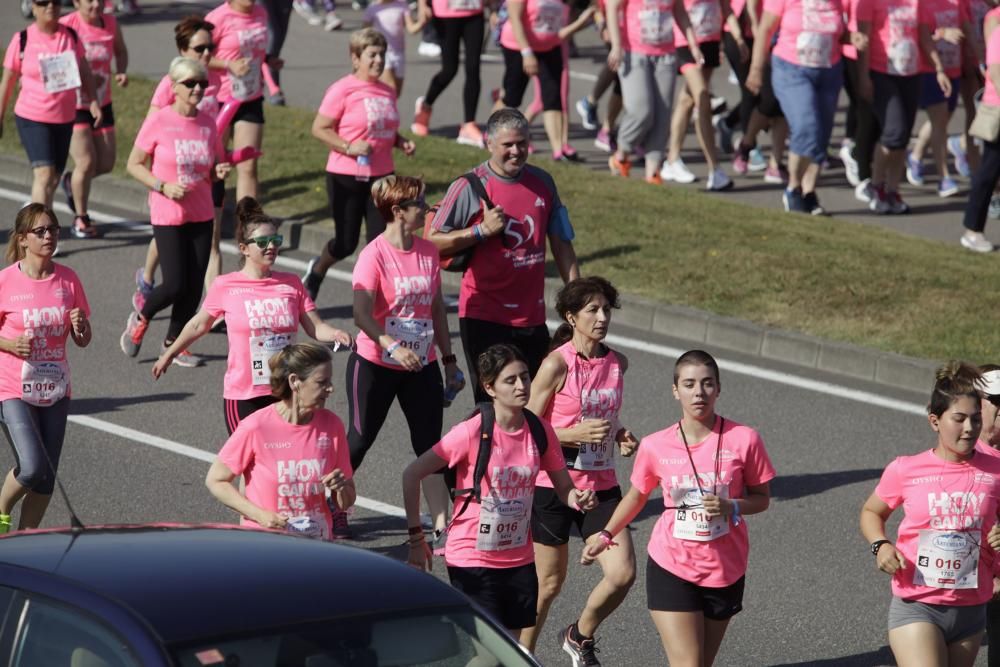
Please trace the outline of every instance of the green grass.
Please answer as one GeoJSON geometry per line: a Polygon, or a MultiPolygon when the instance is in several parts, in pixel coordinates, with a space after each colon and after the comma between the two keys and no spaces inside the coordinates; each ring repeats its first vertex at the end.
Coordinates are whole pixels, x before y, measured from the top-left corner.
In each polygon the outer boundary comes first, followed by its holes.
{"type": "MultiPolygon", "coordinates": [[[[930,359],[958,357],[981,363],[1000,357],[1000,303],[994,291],[1000,283],[1000,264],[995,257],[977,255],[951,245],[919,239],[839,219],[817,219],[738,204],[738,194],[724,200],[681,188],[653,188],[639,181],[622,182],[583,168],[549,164],[577,231],[576,247],[584,273],[604,275],[625,292],[667,303],[681,304],[766,325],[930,359]]],[[[269,213],[314,221],[328,218],[324,181],[326,151],[310,134],[312,110],[268,107],[262,170],[263,200],[269,213]]],[[[398,172],[423,177],[428,184],[428,201],[438,201],[450,181],[485,157],[484,153],[440,138],[419,139],[415,158],[396,157],[398,172]]],[[[152,89],[152,83],[135,79],[126,91],[114,91],[120,141],[116,173],[120,174],[152,89]]],[[[0,150],[22,152],[9,115],[0,150]]],[[[958,219],[945,218],[940,223],[958,228],[958,219]]]]}

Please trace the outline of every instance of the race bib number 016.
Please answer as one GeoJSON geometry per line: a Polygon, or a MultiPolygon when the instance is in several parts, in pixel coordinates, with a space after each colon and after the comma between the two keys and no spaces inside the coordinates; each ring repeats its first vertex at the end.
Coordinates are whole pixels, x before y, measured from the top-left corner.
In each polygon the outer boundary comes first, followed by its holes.
{"type": "Polygon", "coordinates": [[[476,546],[479,551],[501,551],[522,547],[528,543],[529,521],[531,510],[531,500],[503,500],[495,496],[482,499],[479,519],[479,529],[476,546]]]}
{"type": "Polygon", "coordinates": [[[916,567],[913,576],[913,583],[917,585],[943,589],[974,589],[978,587],[979,546],[971,533],[965,532],[954,532],[926,529],[920,531],[919,536],[916,567]]]}

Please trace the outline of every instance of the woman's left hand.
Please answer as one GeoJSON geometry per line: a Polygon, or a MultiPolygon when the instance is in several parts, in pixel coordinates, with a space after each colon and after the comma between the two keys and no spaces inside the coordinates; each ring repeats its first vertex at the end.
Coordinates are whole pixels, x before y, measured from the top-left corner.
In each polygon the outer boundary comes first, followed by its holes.
{"type": "Polygon", "coordinates": [[[95,100],[90,103],[90,113],[94,119],[93,126],[95,128],[99,127],[103,119],[103,111],[99,103],[95,100]]]}
{"type": "Polygon", "coordinates": [[[715,495],[705,493],[702,499],[703,506],[706,513],[711,517],[729,515],[732,509],[732,501],[725,499],[715,495]]]}
{"type": "Polygon", "coordinates": [[[618,444],[623,457],[631,457],[635,452],[639,445],[639,442],[632,432],[623,427],[618,432],[616,436],[616,441],[618,444]]]}
{"type": "Polygon", "coordinates": [[[345,488],[350,482],[350,481],[343,473],[341,469],[337,468],[321,478],[322,483],[333,492],[339,491],[345,488]]]}
{"type": "Polygon", "coordinates": [[[215,173],[218,180],[224,180],[228,175],[232,169],[232,164],[229,162],[224,162],[216,164],[215,169],[215,173]]]}
{"type": "Polygon", "coordinates": [[[338,343],[342,346],[349,349],[354,347],[354,341],[351,335],[347,332],[342,330],[336,329],[334,335],[334,341],[338,343]]]}
{"type": "Polygon", "coordinates": [[[595,492],[590,489],[575,489],[571,494],[571,507],[575,507],[581,511],[588,511],[597,507],[598,501],[595,492]]]}
{"type": "Polygon", "coordinates": [[[119,87],[124,88],[128,86],[129,81],[127,73],[122,72],[115,74],[115,79],[116,83],[119,87]]]}
{"type": "Polygon", "coordinates": [[[945,98],[950,98],[952,91],[951,80],[943,70],[936,73],[936,80],[945,98]]]}
{"type": "Polygon", "coordinates": [[[403,139],[399,146],[399,147],[407,157],[411,157],[415,154],[416,148],[416,144],[412,141],[407,139],[403,139]]]}
{"type": "Polygon", "coordinates": [[[455,392],[461,391],[465,386],[465,381],[463,376],[460,380],[458,376],[460,370],[457,364],[451,363],[444,366],[445,372],[445,384],[447,388],[455,392]]]}
{"type": "Polygon", "coordinates": [[[70,321],[74,335],[81,336],[86,330],[88,326],[87,316],[81,308],[73,308],[69,313],[70,321]]]}

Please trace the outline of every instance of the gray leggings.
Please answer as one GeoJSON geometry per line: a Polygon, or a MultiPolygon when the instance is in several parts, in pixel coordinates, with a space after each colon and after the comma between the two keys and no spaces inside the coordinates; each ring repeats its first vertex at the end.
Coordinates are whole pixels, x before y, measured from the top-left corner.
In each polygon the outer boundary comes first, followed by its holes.
{"type": "Polygon", "coordinates": [[[627,154],[640,146],[645,150],[645,159],[658,164],[662,162],[669,134],[677,71],[675,55],[651,56],[625,51],[618,71],[625,113],[620,125],[617,139],[619,148],[627,154]]]}
{"type": "Polygon", "coordinates": [[[67,396],[50,406],[38,408],[19,399],[8,399],[0,402],[0,422],[13,449],[15,458],[14,476],[21,485],[38,494],[51,495],[54,488],[56,470],[52,470],[45,456],[46,451],[52,466],[57,469],[65,435],[70,401],[67,396]]]}

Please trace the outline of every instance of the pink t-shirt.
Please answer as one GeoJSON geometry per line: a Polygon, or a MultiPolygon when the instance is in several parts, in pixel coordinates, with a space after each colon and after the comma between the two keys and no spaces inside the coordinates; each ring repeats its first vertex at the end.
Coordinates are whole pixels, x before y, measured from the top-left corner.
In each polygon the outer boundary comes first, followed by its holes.
{"type": "MultiPolygon", "coordinates": [[[[684,0],[685,8],[688,14],[690,23],[699,44],[720,41],[723,22],[721,6],[719,0],[684,0]]],[[[674,21],[674,42],[677,47],[688,46],[687,36],[674,21]]]]}
{"type": "MultiPolygon", "coordinates": [[[[244,477],[246,483],[245,496],[253,504],[287,518],[309,517],[322,528],[322,539],[329,539],[332,534],[332,518],[327,505],[325,488],[321,481],[322,477],[338,468],[349,479],[353,477],[348,444],[343,422],[331,411],[324,409],[316,411],[308,424],[292,425],[281,417],[274,404],[261,409],[243,419],[219,452],[219,458],[235,475],[244,477]]],[[[260,527],[255,521],[242,517],[241,526],[260,527]]]]}
{"type": "Polygon", "coordinates": [[[432,0],[432,11],[434,16],[438,18],[458,18],[478,15],[483,13],[483,5],[482,0],[432,0]]]}
{"type": "Polygon", "coordinates": [[[977,442],[976,447],[977,451],[980,451],[991,456],[1000,458],[1000,450],[997,449],[991,446],[987,443],[980,439],[977,442]]]}
{"type": "MultiPolygon", "coordinates": [[[[623,373],[617,353],[609,349],[604,357],[587,359],[577,353],[571,340],[556,349],[566,362],[567,372],[563,386],[554,396],[544,417],[556,428],[569,428],[587,418],[605,419],[611,421],[612,427],[608,437],[600,445],[580,444],[578,450],[572,452],[576,462],[568,470],[575,487],[602,491],[618,486],[614,464],[616,444],[615,437],[620,426],[619,417],[623,396],[623,373]]],[[[552,488],[552,482],[546,473],[541,472],[536,486],[552,488]]]]}
{"type": "Polygon", "coordinates": [[[799,66],[815,68],[827,68],[837,65],[841,56],[840,38],[844,30],[844,7],[841,0],[764,0],[764,11],[780,17],[780,26],[777,43],[772,53],[785,61],[799,66]]]}
{"type": "MultiPolygon", "coordinates": [[[[939,28],[961,28],[964,22],[971,21],[970,7],[968,0],[921,0],[921,13],[926,12],[929,16],[929,27],[932,33],[939,28]]],[[[963,50],[963,44],[956,45],[940,38],[934,42],[948,77],[953,79],[960,77],[962,68],[963,50]]],[[[931,73],[936,72],[933,63],[921,51],[921,71],[931,73]]]]}
{"type": "MultiPolygon", "coordinates": [[[[210,69],[208,74],[209,85],[203,94],[202,99],[197,106],[200,111],[206,114],[214,120],[218,115],[220,110],[219,93],[221,82],[221,74],[218,70],[210,69]]],[[[174,103],[176,97],[173,91],[173,82],[168,75],[165,75],[158,84],[149,103],[161,109],[174,103]]]]}
{"type": "Polygon", "coordinates": [[[194,117],[181,116],[170,105],[148,116],[143,122],[134,145],[152,157],[152,174],[165,183],[178,183],[189,189],[181,200],[175,201],[155,191],[149,191],[149,205],[152,225],[176,226],[189,222],[211,221],[215,215],[211,194],[211,178],[214,165],[224,160],[224,150],[214,122],[207,114],[200,112],[194,117]]]}
{"type": "MultiPolygon", "coordinates": [[[[439,254],[434,244],[421,238],[413,238],[412,249],[405,251],[394,247],[382,234],[361,250],[354,268],[352,280],[354,291],[374,291],[373,316],[385,332],[418,354],[426,365],[436,360],[432,304],[441,287],[439,254]]],[[[400,364],[387,355],[378,343],[362,331],[357,336],[357,353],[370,362],[396,370],[402,370],[400,364]]]]}
{"type": "Polygon", "coordinates": [[[996,554],[988,546],[986,536],[998,519],[997,497],[1000,492],[1000,458],[978,452],[967,462],[947,462],[930,450],[915,455],[898,457],[887,466],[874,493],[892,509],[903,506],[904,514],[897,530],[896,548],[906,559],[908,566],[896,572],[892,580],[892,593],[899,598],[931,604],[965,606],[986,603],[992,596],[992,575],[996,554]]]}
{"type": "MultiPolygon", "coordinates": [[[[104,26],[88,24],[77,11],[59,19],[61,23],[74,29],[84,45],[85,56],[94,76],[99,104],[103,107],[111,102],[111,83],[112,79],[111,64],[114,57],[114,45],[117,28],[117,22],[113,14],[100,14],[104,26]]],[[[90,101],[81,87],[78,91],[77,108],[84,109],[89,107],[90,101]]]]}
{"type": "Polygon", "coordinates": [[[621,32],[623,50],[653,56],[669,54],[675,52],[673,5],[673,0],[626,0],[624,7],[624,19],[621,32]]]}
{"type": "Polygon", "coordinates": [[[268,359],[294,341],[302,314],[315,310],[315,305],[306,292],[298,276],[289,273],[273,271],[269,277],[261,279],[250,278],[240,270],[219,276],[212,282],[201,308],[213,318],[225,317],[229,349],[224,385],[224,399],[243,400],[271,394],[268,359]]]}
{"type": "MultiPolygon", "coordinates": [[[[394,172],[392,152],[398,135],[399,119],[395,90],[381,81],[369,82],[363,81],[352,74],[339,79],[328,88],[318,109],[318,113],[335,121],[334,128],[343,139],[349,142],[365,139],[371,145],[373,150],[369,156],[372,179],[394,172]]],[[[326,168],[327,172],[336,174],[353,175],[357,173],[357,158],[330,150],[326,168]]]]}
{"type": "Polygon", "coordinates": [[[365,23],[369,23],[387,39],[387,52],[405,56],[405,20],[404,15],[409,13],[409,5],[403,0],[392,0],[388,2],[374,2],[366,7],[363,19],[365,23]]]}
{"type": "Polygon", "coordinates": [[[79,38],[74,39],[69,30],[61,25],[51,36],[41,32],[35,24],[27,26],[27,41],[22,60],[20,56],[20,33],[15,33],[5,53],[3,67],[20,76],[20,89],[14,109],[16,115],[28,120],[45,123],[67,123],[74,121],[77,98],[77,90],[80,86],[79,63],[85,60],[84,46],[79,38]]]}
{"type": "MultiPolygon", "coordinates": [[[[540,457],[526,421],[518,431],[507,433],[495,424],[488,470],[481,483],[482,505],[472,498],[462,515],[454,519],[449,531],[445,557],[447,565],[460,567],[514,568],[535,562],[530,530],[530,519],[536,479],[539,469],[553,471],[566,468],[558,440],[551,426],[542,420],[549,438],[544,457],[540,457]]],[[[476,415],[452,428],[433,448],[434,453],[456,469],[456,489],[471,488],[474,468],[478,454],[481,418],[476,415]]],[[[465,496],[456,499],[453,514],[457,514],[465,502],[465,496]]]]}
{"type": "Polygon", "coordinates": [[[0,400],[19,399],[34,405],[49,405],[70,394],[70,376],[66,353],[66,341],[72,330],[69,314],[72,309],[80,307],[89,318],[90,308],[81,283],[73,269],[55,263],[53,274],[42,280],[33,280],[21,272],[19,261],[0,271],[0,338],[12,340],[24,335],[32,339],[31,352],[28,361],[6,351],[0,353],[0,400]]]}
{"type": "Polygon", "coordinates": [[[682,579],[701,586],[719,588],[733,584],[746,573],[749,550],[747,520],[741,520],[738,525],[719,517],[705,527],[700,509],[699,486],[707,492],[717,489],[718,494],[732,498],[744,498],[746,487],[767,483],[775,477],[775,471],[762,441],[756,430],[726,419],[720,448],[719,426],[701,443],[690,443],[690,452],[697,474],[697,481],[676,424],[643,439],[637,453],[631,479],[632,485],[643,494],[649,494],[658,486],[663,486],[663,505],[668,508],[694,504],[693,510],[665,509],[655,525],[648,547],[649,556],[659,565],[682,579]]]}
{"type": "Polygon", "coordinates": [[[930,25],[928,15],[920,9],[920,0],[858,0],[856,15],[858,22],[867,22],[871,24],[870,47],[870,70],[900,76],[911,76],[919,73],[920,65],[918,25],[923,24],[930,25]]]}
{"type": "MultiPolygon", "coordinates": [[[[991,32],[986,44],[986,61],[987,67],[1000,63],[1000,27],[991,32]]],[[[992,106],[1000,106],[1000,97],[993,83],[992,77],[987,74],[984,78],[985,80],[985,88],[982,103],[992,106]]],[[[1000,17],[1000,6],[991,10],[987,14],[987,18],[992,17],[1000,17]]]]}
{"type": "MultiPolygon", "coordinates": [[[[472,170],[483,182],[485,189],[494,203],[503,207],[507,222],[504,234],[490,238],[476,247],[468,267],[462,277],[459,299],[459,316],[519,327],[537,326],[545,323],[544,279],[545,273],[546,238],[550,221],[562,206],[553,181],[548,173],[528,163],[514,180],[496,174],[486,162],[472,170]]],[[[450,187],[432,223],[435,230],[447,232],[481,221],[483,204],[464,178],[459,178],[450,187]]]]}
{"type": "MultiPolygon", "coordinates": [[[[526,5],[523,17],[524,26],[529,46],[533,51],[541,53],[549,51],[560,46],[562,42],[558,33],[566,25],[569,13],[569,7],[561,0],[508,0],[508,7],[515,3],[526,5]]],[[[501,31],[500,42],[503,47],[517,51],[521,48],[514,36],[510,20],[508,18],[501,31]]]]}
{"type": "Polygon", "coordinates": [[[233,76],[228,69],[219,70],[223,76],[219,97],[222,102],[234,98],[244,101],[252,101],[262,97],[262,66],[266,58],[267,40],[267,13],[261,3],[256,3],[248,15],[232,9],[226,1],[207,15],[204,19],[216,26],[212,33],[213,41],[217,46],[215,59],[228,61],[243,58],[251,58],[249,73],[241,77],[233,76]]]}

